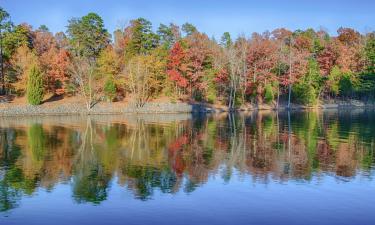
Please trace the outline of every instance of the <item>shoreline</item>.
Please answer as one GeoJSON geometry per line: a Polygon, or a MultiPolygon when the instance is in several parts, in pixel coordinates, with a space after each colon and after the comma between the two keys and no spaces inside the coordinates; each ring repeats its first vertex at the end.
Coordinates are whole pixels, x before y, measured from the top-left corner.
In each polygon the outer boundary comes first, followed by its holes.
{"type": "MultiPolygon", "coordinates": [[[[211,113],[236,112],[270,111],[286,111],[289,109],[283,104],[278,108],[273,105],[258,105],[260,106],[251,105],[243,106],[234,110],[228,110],[228,108],[224,106],[218,106],[200,103],[146,103],[144,107],[136,109],[137,108],[127,105],[120,105],[112,103],[103,103],[105,102],[96,104],[89,112],[86,108],[83,103],[71,103],[61,104],[32,106],[24,104],[20,104],[4,103],[0,104],[0,117],[23,116],[33,116],[56,115],[64,116],[65,115],[111,115],[134,114],[172,114],[195,113],[211,113]]],[[[344,102],[332,103],[326,103],[312,107],[292,104],[290,110],[293,111],[318,110],[333,110],[338,109],[348,110],[361,108],[366,109],[375,109],[375,104],[371,103],[366,103],[358,101],[342,101],[344,102]]]]}

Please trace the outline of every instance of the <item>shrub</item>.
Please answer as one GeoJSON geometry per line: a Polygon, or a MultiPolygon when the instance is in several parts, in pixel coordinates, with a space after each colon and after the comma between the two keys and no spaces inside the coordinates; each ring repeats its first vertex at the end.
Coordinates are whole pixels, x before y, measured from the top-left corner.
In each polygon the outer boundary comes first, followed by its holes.
{"type": "Polygon", "coordinates": [[[211,89],[209,88],[207,92],[207,102],[212,104],[216,102],[216,90],[211,88],[211,89]]]}
{"type": "Polygon", "coordinates": [[[317,97],[315,88],[313,86],[309,85],[306,83],[298,83],[294,85],[293,86],[292,93],[293,101],[300,104],[307,105],[312,105],[316,104],[317,100],[317,97]]]}
{"type": "Polygon", "coordinates": [[[339,90],[340,94],[347,97],[351,95],[354,89],[354,85],[350,75],[348,74],[344,74],[344,75],[339,82],[339,90]]]}
{"type": "Polygon", "coordinates": [[[112,78],[108,78],[105,83],[104,86],[104,92],[105,96],[108,101],[113,101],[114,98],[116,94],[116,85],[113,79],[112,78]]]}
{"type": "Polygon", "coordinates": [[[38,105],[42,103],[44,93],[43,92],[43,75],[37,65],[33,65],[30,70],[29,73],[27,84],[27,99],[29,104],[34,105],[38,105]]]}
{"type": "Polygon", "coordinates": [[[272,85],[268,84],[265,87],[265,102],[268,104],[272,102],[274,98],[274,94],[273,90],[272,85]]]}

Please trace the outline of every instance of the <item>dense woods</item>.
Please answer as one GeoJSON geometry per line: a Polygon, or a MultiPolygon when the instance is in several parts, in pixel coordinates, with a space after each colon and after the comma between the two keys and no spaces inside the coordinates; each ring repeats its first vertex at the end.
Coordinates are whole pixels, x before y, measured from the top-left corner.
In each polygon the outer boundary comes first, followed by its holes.
{"type": "Polygon", "coordinates": [[[0,88],[1,94],[17,96],[27,96],[28,102],[35,105],[43,102],[43,95],[66,96],[80,96],[85,102],[88,110],[99,101],[122,101],[126,99],[137,107],[141,107],[147,102],[163,97],[172,102],[181,101],[194,101],[227,106],[231,109],[252,104],[290,105],[290,102],[307,105],[314,105],[324,100],[353,98],[369,101],[375,98],[375,32],[363,34],[351,28],[339,28],[336,36],[332,36],[322,29],[318,30],[310,29],[292,31],[282,28],[262,33],[254,33],[249,36],[241,35],[235,38],[226,31],[219,41],[209,37],[191,24],[185,23],[181,27],[175,24],[160,24],[156,30],[149,21],[143,18],[131,20],[126,27],[116,30],[112,36],[106,29],[102,18],[95,13],[90,13],[80,18],[72,18],[68,22],[66,31],[53,34],[43,25],[36,29],[25,23],[17,25],[10,22],[10,16],[4,9],[0,8],[1,83],[0,88]]]}

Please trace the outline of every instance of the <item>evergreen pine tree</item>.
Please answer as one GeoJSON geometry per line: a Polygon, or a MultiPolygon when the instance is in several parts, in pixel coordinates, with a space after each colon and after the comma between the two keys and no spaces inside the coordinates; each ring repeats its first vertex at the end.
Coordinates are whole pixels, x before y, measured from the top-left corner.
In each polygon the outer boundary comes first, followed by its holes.
{"type": "Polygon", "coordinates": [[[43,75],[37,65],[33,65],[30,70],[27,85],[27,99],[29,104],[34,105],[40,105],[43,99],[43,75]]]}

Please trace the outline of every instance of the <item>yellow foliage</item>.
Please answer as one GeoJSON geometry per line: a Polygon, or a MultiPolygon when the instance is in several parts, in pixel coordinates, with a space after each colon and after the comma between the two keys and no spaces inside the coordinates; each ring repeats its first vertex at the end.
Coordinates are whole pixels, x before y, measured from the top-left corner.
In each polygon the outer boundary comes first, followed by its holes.
{"type": "Polygon", "coordinates": [[[11,64],[14,70],[14,77],[11,79],[15,81],[14,85],[16,91],[24,91],[26,88],[27,80],[28,76],[28,72],[32,65],[38,64],[38,61],[36,55],[25,45],[23,45],[18,48],[17,49],[15,53],[12,57],[11,60],[11,64]]]}

